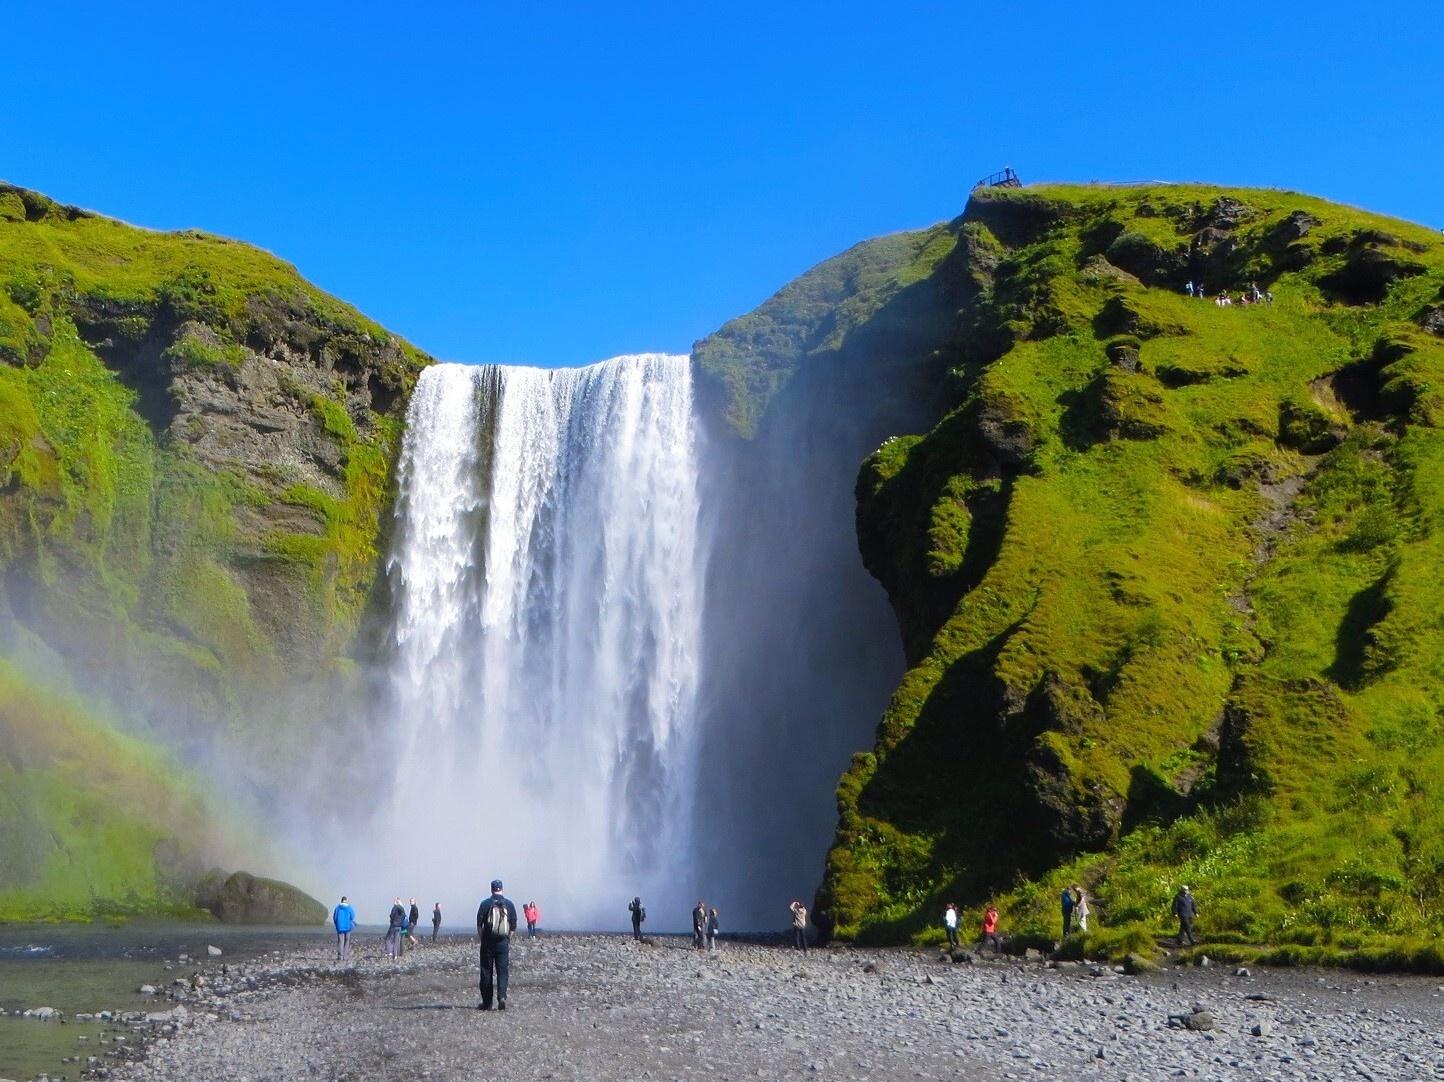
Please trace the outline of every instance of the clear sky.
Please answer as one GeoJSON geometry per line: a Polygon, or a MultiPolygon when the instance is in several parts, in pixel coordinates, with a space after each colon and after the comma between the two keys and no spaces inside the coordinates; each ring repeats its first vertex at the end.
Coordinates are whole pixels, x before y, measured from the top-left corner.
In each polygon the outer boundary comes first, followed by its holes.
{"type": "Polygon", "coordinates": [[[975,178],[1011,163],[1027,179],[1191,179],[1289,187],[1444,227],[1444,39],[1438,3],[1006,3],[631,4],[277,3],[74,3],[52,0],[5,14],[0,177],[148,227],[196,227],[252,241],[294,262],[305,275],[443,359],[561,364],[648,349],[680,351],[818,261],[872,235],[954,217],[975,178]]]}

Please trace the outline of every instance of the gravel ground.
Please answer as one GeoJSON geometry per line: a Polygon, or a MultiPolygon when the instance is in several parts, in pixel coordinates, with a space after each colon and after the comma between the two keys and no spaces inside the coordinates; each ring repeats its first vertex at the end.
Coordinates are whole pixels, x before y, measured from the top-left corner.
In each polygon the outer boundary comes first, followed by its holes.
{"type": "Polygon", "coordinates": [[[425,946],[392,963],[370,945],[345,967],[315,949],[279,954],[239,967],[210,966],[204,987],[171,990],[182,1002],[133,1025],[144,1031],[144,1058],[96,1070],[90,1077],[134,1080],[430,1079],[927,1078],[1165,1078],[1239,1079],[1444,1078],[1443,998],[1437,981],[1301,971],[1187,970],[1130,978],[1104,966],[1002,962],[946,965],[935,954],[906,951],[815,950],[805,957],[771,946],[727,942],[714,956],[694,952],[682,939],[641,946],[622,936],[555,936],[515,941],[508,1012],[478,1012],[476,946],[463,940],[425,946]]]}

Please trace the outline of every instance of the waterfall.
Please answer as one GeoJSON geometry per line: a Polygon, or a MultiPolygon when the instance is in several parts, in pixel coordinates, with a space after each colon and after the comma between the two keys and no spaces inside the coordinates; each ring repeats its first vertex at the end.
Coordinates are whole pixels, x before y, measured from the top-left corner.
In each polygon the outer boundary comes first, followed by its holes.
{"type": "Polygon", "coordinates": [[[689,358],[645,353],[572,370],[442,364],[424,371],[412,397],[398,471],[396,524],[386,571],[394,603],[385,707],[394,788],[384,811],[384,852],[371,854],[378,891],[449,901],[448,921],[465,920],[492,877],[502,877],[516,900],[535,897],[554,926],[613,927],[625,920],[625,901],[637,892],[684,913],[691,887],[697,738],[694,725],[702,622],[696,439],[689,358]]]}

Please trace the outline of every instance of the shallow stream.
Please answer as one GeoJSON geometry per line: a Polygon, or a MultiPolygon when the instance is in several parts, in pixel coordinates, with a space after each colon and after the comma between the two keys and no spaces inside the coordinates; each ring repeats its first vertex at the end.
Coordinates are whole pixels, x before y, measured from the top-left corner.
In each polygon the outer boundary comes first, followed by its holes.
{"type": "Polygon", "coordinates": [[[45,1073],[52,1079],[78,1079],[90,1055],[109,1061],[118,1043],[134,1043],[133,1030],[97,1022],[75,1021],[75,1014],[166,1009],[165,989],[173,981],[221,964],[252,959],[271,951],[330,941],[323,931],[198,925],[134,923],[123,925],[0,925],[0,1022],[0,1080],[28,1080],[45,1073]],[[41,1021],[23,1017],[24,1010],[50,1006],[62,1013],[61,1021],[41,1021]],[[156,997],[138,994],[142,983],[157,987],[156,997]],[[221,956],[211,957],[208,946],[220,948],[221,956]],[[76,1055],[79,1062],[63,1062],[76,1055]]]}

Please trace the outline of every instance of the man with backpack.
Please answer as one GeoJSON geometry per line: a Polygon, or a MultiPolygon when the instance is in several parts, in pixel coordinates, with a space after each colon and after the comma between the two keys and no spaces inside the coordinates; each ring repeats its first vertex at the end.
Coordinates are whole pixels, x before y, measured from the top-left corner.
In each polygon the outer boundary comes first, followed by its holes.
{"type": "Polygon", "coordinates": [[[517,915],[513,903],[504,897],[502,880],[496,879],[491,882],[491,895],[481,903],[477,915],[477,925],[480,942],[480,977],[479,986],[481,999],[477,1009],[492,1010],[494,985],[497,1010],[505,1010],[509,975],[509,940],[517,925],[517,915]]]}
{"type": "Polygon", "coordinates": [[[1060,903],[1062,922],[1062,933],[1064,940],[1071,934],[1074,909],[1076,904],[1076,898],[1071,888],[1063,888],[1060,897],[1060,903]]]}
{"type": "Polygon", "coordinates": [[[646,918],[646,911],[638,895],[629,903],[628,910],[631,917],[634,938],[637,942],[642,940],[641,928],[646,918]]]}

